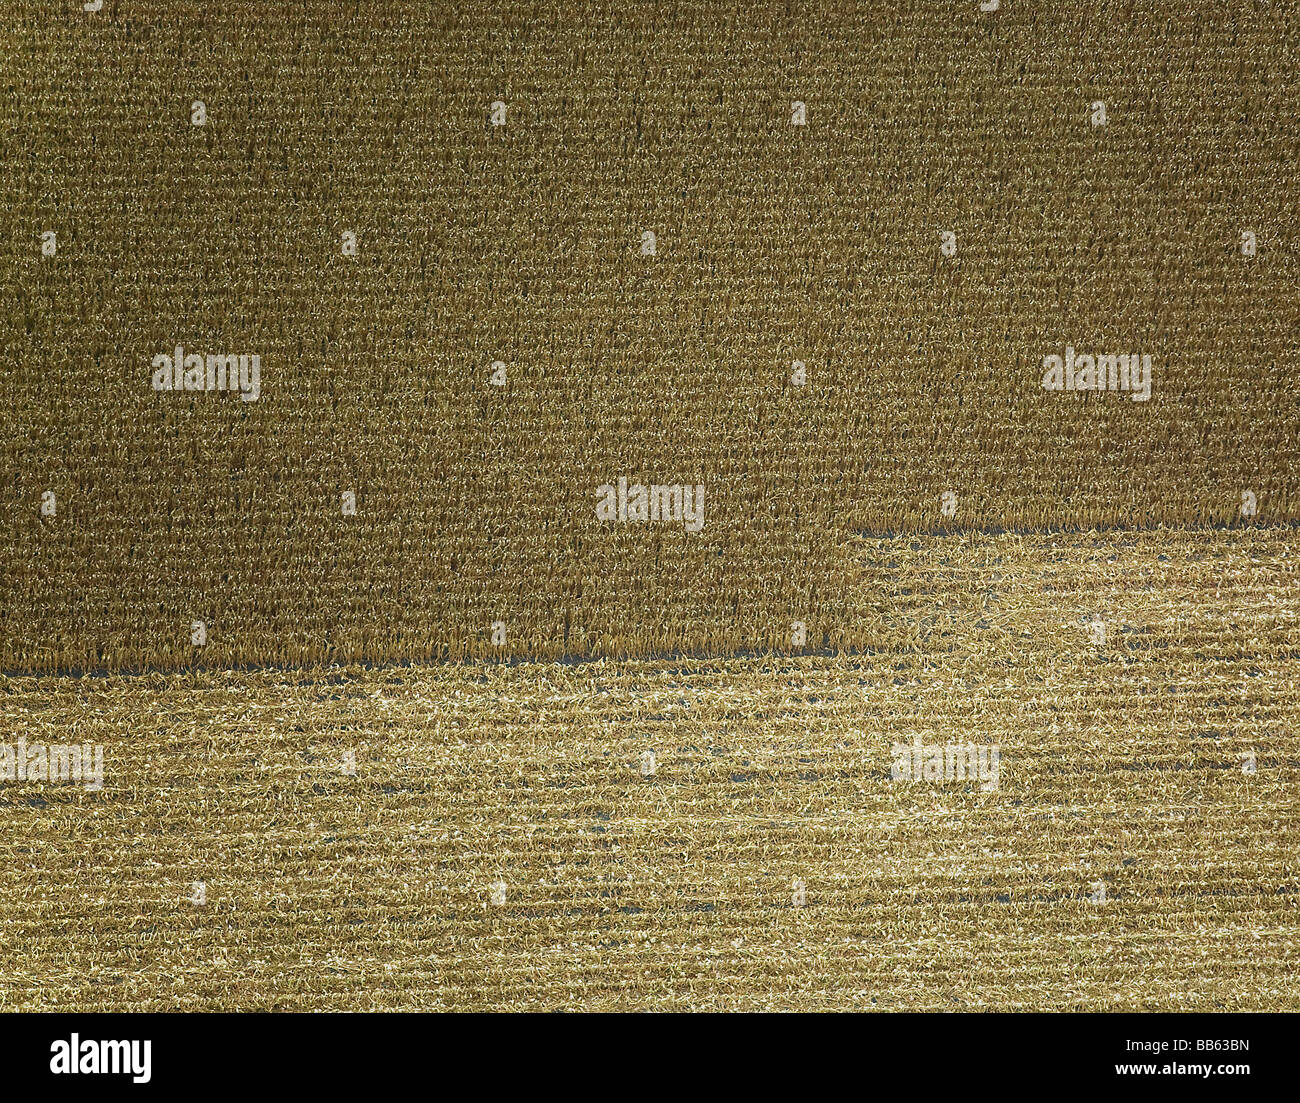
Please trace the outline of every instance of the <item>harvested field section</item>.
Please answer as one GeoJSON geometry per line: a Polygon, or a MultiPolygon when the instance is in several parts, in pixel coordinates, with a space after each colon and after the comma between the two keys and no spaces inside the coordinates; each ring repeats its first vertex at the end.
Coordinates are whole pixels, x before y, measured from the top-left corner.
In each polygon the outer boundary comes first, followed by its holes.
{"type": "Polygon", "coordinates": [[[94,678],[11,677],[0,684],[0,742],[98,741],[106,747],[103,790],[13,782],[0,789],[0,993],[4,1008],[437,1008],[1300,1009],[1293,965],[1300,953],[1300,600],[1291,530],[903,538],[861,543],[851,612],[877,642],[868,652],[790,656],[164,674],[94,678]],[[970,744],[1000,748],[997,783],[891,779],[895,743],[970,744]],[[1106,642],[1094,643],[1093,614],[1101,614],[1106,642]]]}

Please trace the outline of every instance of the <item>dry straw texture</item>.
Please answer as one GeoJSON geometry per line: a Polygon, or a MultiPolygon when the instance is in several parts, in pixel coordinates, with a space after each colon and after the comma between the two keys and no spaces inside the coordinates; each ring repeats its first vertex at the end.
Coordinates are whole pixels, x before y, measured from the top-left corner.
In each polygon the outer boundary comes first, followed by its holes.
{"type": "Polygon", "coordinates": [[[1249,488],[1264,522],[1297,519],[1297,185],[1300,37],[1290,4],[1144,2],[978,3],[649,3],[105,2],[10,0],[0,33],[0,669],[45,671],[362,660],[762,650],[786,645],[792,620],[808,623],[810,646],[875,644],[846,614],[853,602],[846,549],[855,532],[1233,521],[1249,488]],[[594,490],[619,478],[707,485],[704,531],[597,522],[594,490]],[[1152,355],[1153,397],[1043,391],[1041,359],[1065,348],[1152,355]],[[151,358],[180,346],[191,352],[260,355],[261,398],[151,391],[151,358]],[[192,621],[206,623],[206,650],[190,647],[192,621]],[[506,386],[489,384],[489,364],[507,364],[506,386]],[[939,512],[946,489],[960,502],[950,519],[939,512]],[[495,620],[509,626],[504,646],[489,642],[495,620]]]}
{"type": "Polygon", "coordinates": [[[1297,245],[1300,31],[1287,3],[970,3],[293,3],[10,1],[0,40],[0,745],[103,744],[104,788],[0,779],[0,1009],[1015,1008],[1299,1009],[1300,590],[1297,245]],[[599,520],[596,490],[619,479],[706,487],[704,528],[599,520]],[[1043,390],[1043,357],[1076,351],[1151,356],[1151,397],[1043,390]],[[260,395],[155,391],[154,357],[175,350],[260,357],[260,395]],[[892,778],[895,742],[999,747],[998,784],[892,778]]]}
{"type": "Polygon", "coordinates": [[[85,678],[23,676],[0,683],[4,741],[77,738],[106,745],[103,791],[12,784],[0,788],[0,999],[2,1008],[523,1009],[1300,1009],[1294,964],[1300,955],[1300,742],[1300,543],[1292,532],[1189,533],[1093,536],[921,536],[862,542],[850,620],[879,641],[873,652],[819,656],[171,674],[85,678]],[[1000,745],[999,786],[890,780],[892,743],[1000,745]],[[194,881],[205,883],[206,903],[190,904],[194,881]],[[1087,627],[1100,615],[1106,632],[1100,645],[1087,627]]]}

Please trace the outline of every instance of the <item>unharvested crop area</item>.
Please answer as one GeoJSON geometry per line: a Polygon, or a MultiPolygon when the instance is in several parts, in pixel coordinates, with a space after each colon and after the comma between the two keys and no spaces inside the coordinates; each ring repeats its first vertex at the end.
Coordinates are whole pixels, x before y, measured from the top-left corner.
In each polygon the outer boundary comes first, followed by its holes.
{"type": "Polygon", "coordinates": [[[811,647],[874,647],[870,634],[853,635],[845,548],[857,533],[1238,522],[1243,491],[1256,495],[1260,523],[1300,519],[1299,269],[1300,39],[1287,4],[1090,0],[1049,5],[1006,3],[990,17],[971,3],[635,3],[113,0],[93,15],[70,1],[10,0],[0,48],[0,671],[127,670],[284,663],[715,654],[785,648],[793,620],[808,624],[811,647]],[[708,487],[702,531],[598,522],[596,489],[620,479],[708,487]],[[1066,350],[1152,356],[1152,397],[1042,390],[1042,359],[1066,350]],[[153,358],[175,351],[261,357],[260,397],[151,390],[153,358]],[[205,623],[203,651],[191,648],[192,622],[205,623]]]}

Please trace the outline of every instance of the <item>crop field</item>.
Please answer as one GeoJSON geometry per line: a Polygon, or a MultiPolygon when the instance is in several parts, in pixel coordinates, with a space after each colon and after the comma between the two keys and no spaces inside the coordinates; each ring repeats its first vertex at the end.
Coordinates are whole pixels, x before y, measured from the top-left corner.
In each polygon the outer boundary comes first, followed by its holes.
{"type": "Polygon", "coordinates": [[[1300,307],[1295,212],[1300,204],[1300,42],[1283,4],[1008,3],[989,15],[971,3],[460,3],[111,1],[101,9],[19,0],[5,19],[0,140],[0,671],[59,672],[489,658],[625,657],[786,650],[797,621],[811,650],[876,646],[851,619],[848,550],[860,534],[1300,521],[1300,307]],[[606,491],[621,483],[694,490],[695,519],[603,513],[606,491]]]}
{"type": "Polygon", "coordinates": [[[1291,529],[1034,536],[961,534],[862,540],[853,549],[851,620],[878,641],[871,649],[816,655],[519,662],[9,678],[0,683],[0,743],[75,741],[104,746],[102,787],[11,782],[0,787],[0,1009],[865,1009],[1300,1010],[1293,966],[1300,951],[1300,545],[1291,529]],[[997,749],[993,768],[955,778],[896,775],[916,747],[997,749]]]}

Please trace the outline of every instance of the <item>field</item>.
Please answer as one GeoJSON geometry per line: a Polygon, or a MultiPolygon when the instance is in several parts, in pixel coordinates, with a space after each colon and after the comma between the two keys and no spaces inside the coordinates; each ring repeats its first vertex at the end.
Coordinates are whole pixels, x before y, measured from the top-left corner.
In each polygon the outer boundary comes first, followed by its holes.
{"type": "Polygon", "coordinates": [[[731,1010],[1300,1010],[1300,397],[1300,33],[1286,3],[1137,0],[850,2],[234,0],[7,1],[0,23],[0,1010],[731,1010]],[[102,783],[51,777],[75,747],[103,751],[102,783]]]}
{"type": "Polygon", "coordinates": [[[1008,3],[989,17],[971,3],[445,4],[111,0],[101,11],[19,0],[3,31],[0,139],[0,671],[122,671],[297,663],[718,654],[787,649],[793,621],[807,624],[809,649],[876,647],[869,620],[852,620],[851,544],[861,534],[1241,523],[1243,494],[1253,494],[1259,524],[1300,521],[1300,307],[1295,222],[1300,134],[1300,38],[1281,4],[1008,3]],[[597,489],[619,480],[707,487],[703,529],[599,521],[597,489]],[[186,354],[260,357],[259,396],[151,389],[156,357],[186,354]],[[1150,355],[1152,394],[1044,391],[1044,357],[1150,355]]]}
{"type": "Polygon", "coordinates": [[[1300,1009],[1293,965],[1300,953],[1300,590],[1294,529],[1048,535],[953,535],[864,539],[853,546],[850,622],[877,642],[869,649],[822,654],[155,673],[96,677],[13,676],[0,683],[0,741],[96,741],[106,747],[103,789],[12,783],[0,787],[0,1009],[940,1009],[1300,1009]],[[998,784],[893,780],[893,744],[998,746],[998,784]]]}

